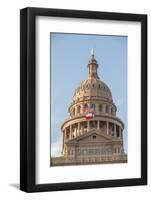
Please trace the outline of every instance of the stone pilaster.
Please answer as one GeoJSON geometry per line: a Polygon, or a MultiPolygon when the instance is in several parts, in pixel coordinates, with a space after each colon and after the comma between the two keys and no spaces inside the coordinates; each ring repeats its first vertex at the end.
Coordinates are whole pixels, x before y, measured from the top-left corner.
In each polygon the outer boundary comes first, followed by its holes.
{"type": "Polygon", "coordinates": [[[81,104],[81,113],[83,116],[84,112],[84,104],[81,104]]]}
{"type": "Polygon", "coordinates": [[[77,112],[77,106],[75,106],[75,117],[78,113],[77,112]]]}
{"type": "Polygon", "coordinates": [[[97,130],[101,129],[100,128],[99,124],[100,122],[101,121],[97,120],[97,130]]]}
{"type": "Polygon", "coordinates": [[[114,136],[117,137],[117,133],[116,124],[114,124],[114,136]]]}
{"type": "Polygon", "coordinates": [[[111,114],[111,106],[107,106],[109,107],[108,110],[109,112],[107,113],[111,114]]]}
{"type": "Polygon", "coordinates": [[[105,113],[106,113],[106,105],[104,103],[102,106],[102,112],[105,113]]]}
{"type": "Polygon", "coordinates": [[[106,127],[107,135],[109,135],[109,123],[110,122],[106,121],[106,127]]]}

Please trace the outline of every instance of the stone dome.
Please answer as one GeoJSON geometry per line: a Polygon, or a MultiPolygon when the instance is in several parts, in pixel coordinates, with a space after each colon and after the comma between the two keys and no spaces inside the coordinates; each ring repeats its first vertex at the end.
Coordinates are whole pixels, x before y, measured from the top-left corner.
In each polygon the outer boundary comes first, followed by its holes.
{"type": "Polygon", "coordinates": [[[80,86],[76,89],[73,97],[73,101],[76,102],[81,99],[83,99],[89,97],[94,98],[92,97],[99,99],[104,99],[112,102],[112,95],[110,90],[108,86],[101,80],[97,78],[88,78],[88,79],[81,82],[80,86]]]}

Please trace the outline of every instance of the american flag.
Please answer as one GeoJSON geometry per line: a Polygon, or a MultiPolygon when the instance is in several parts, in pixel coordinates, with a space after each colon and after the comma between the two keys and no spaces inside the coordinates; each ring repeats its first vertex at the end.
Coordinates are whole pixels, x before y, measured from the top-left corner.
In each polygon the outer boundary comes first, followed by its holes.
{"type": "Polygon", "coordinates": [[[94,108],[86,108],[85,111],[85,118],[86,120],[90,120],[90,119],[94,118],[95,114],[95,112],[94,108]]]}

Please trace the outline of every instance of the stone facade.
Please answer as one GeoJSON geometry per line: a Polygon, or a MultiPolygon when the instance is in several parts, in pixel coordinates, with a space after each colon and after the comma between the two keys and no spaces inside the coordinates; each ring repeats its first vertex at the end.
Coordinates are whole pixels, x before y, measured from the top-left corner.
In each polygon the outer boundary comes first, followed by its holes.
{"type": "Polygon", "coordinates": [[[81,82],[80,86],[76,89],[74,94],[73,99],[68,109],[69,114],[69,118],[65,120],[61,127],[62,135],[63,133],[62,152],[62,156],[59,158],[52,158],[51,163],[53,165],[59,165],[82,164],[107,163],[127,162],[127,156],[124,152],[123,145],[123,134],[124,124],[116,115],[117,108],[113,101],[111,92],[108,86],[102,81],[100,79],[97,72],[98,68],[98,65],[93,52],[88,63],[88,78],[81,82]],[[85,115],[86,115],[85,110],[90,107],[93,108],[95,112],[95,114],[93,118],[89,120],[86,120],[85,115]]]}

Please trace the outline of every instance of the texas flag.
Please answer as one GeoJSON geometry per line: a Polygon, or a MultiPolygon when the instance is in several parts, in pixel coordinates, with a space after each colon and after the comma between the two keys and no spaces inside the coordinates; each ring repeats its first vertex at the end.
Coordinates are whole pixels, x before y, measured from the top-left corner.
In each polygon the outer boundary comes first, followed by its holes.
{"type": "Polygon", "coordinates": [[[90,120],[90,119],[94,118],[95,114],[94,109],[92,108],[86,108],[85,111],[85,118],[86,120],[90,120]]]}

